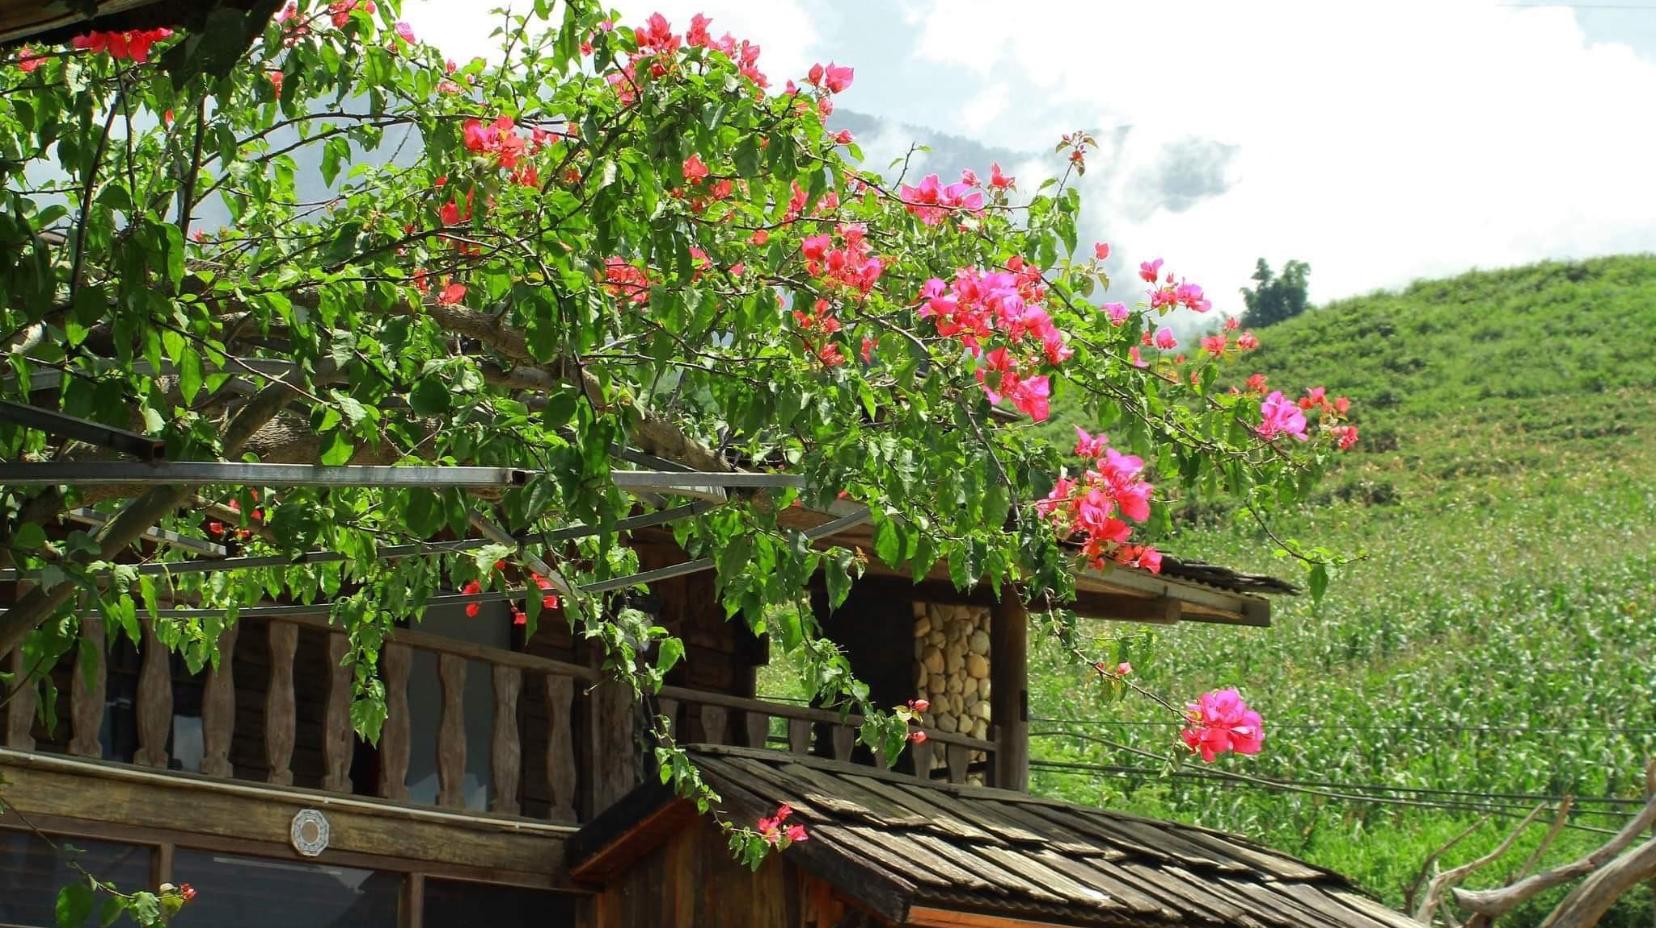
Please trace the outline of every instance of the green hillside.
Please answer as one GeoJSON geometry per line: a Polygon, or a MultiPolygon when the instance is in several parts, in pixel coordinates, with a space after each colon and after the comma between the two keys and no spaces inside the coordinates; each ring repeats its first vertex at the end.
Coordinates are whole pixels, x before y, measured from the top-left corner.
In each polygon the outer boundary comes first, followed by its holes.
{"type": "MultiPolygon", "coordinates": [[[[1320,609],[1305,598],[1279,601],[1269,631],[1181,626],[1158,634],[1149,649],[1141,627],[1100,623],[1097,634],[1122,637],[1145,684],[1178,697],[1234,682],[1265,715],[1269,737],[1262,755],[1187,765],[1169,777],[1129,746],[1164,750],[1175,731],[1140,700],[1102,705],[1058,654],[1043,654],[1031,708],[1035,721],[1036,788],[1071,798],[1235,829],[1351,874],[1395,906],[1430,851],[1487,813],[1493,818],[1449,854],[1452,865],[1488,849],[1543,795],[1633,799],[1642,794],[1642,760],[1656,752],[1656,358],[1647,341],[1656,328],[1656,257],[1619,257],[1470,274],[1331,304],[1261,332],[1265,346],[1247,362],[1287,392],[1318,384],[1353,398],[1365,441],[1328,480],[1322,500],[1273,524],[1278,534],[1364,556],[1341,571],[1320,609]],[[1213,770],[1294,782],[1294,787],[1212,780],[1213,770]]],[[[1298,577],[1258,527],[1210,513],[1186,525],[1167,547],[1231,565],[1298,577]]],[[[1581,852],[1626,818],[1633,806],[1584,800],[1550,859],[1581,852]]],[[[1650,924],[1649,889],[1624,902],[1607,924],[1650,924]]],[[[1515,867],[1541,829],[1502,866],[1515,867]]],[[[1496,866],[1484,882],[1507,876],[1496,866]]]]}

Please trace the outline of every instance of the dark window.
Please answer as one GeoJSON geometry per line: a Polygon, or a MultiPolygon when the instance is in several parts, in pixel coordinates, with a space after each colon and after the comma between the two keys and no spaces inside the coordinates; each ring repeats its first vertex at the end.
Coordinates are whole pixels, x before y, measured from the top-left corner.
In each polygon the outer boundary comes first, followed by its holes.
{"type": "Polygon", "coordinates": [[[575,897],[563,893],[433,879],[427,877],[424,889],[424,923],[427,928],[458,928],[483,925],[492,928],[515,928],[532,925],[536,928],[566,928],[575,924],[575,897]]]}
{"type": "Polygon", "coordinates": [[[177,850],[173,866],[174,882],[191,884],[198,896],[171,923],[179,928],[267,928],[290,928],[301,925],[316,928],[395,928],[402,879],[399,875],[345,867],[268,860],[182,849],[177,850]]]}
{"type": "MultiPolygon", "coordinates": [[[[55,836],[51,842],[27,832],[0,830],[0,924],[42,928],[55,928],[55,899],[61,887],[83,878],[68,865],[72,861],[103,882],[113,884],[121,892],[151,888],[151,848],[55,836]]],[[[94,913],[87,923],[95,926],[98,906],[94,906],[94,913]]]]}

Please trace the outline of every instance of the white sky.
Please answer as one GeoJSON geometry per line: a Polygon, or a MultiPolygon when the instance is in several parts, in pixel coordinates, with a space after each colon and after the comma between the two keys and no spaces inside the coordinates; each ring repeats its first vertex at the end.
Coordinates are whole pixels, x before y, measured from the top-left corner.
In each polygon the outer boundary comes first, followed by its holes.
{"type": "MultiPolygon", "coordinates": [[[[1208,288],[1220,309],[1235,310],[1256,258],[1307,260],[1316,301],[1476,267],[1499,267],[1541,259],[1656,250],[1656,5],[1512,6],[1487,0],[1255,2],[1083,0],[811,0],[626,1],[623,21],[636,22],[659,8],[680,29],[698,10],[713,17],[713,27],[762,44],[761,66],[778,85],[819,59],[855,66],[858,78],[839,106],[884,122],[865,146],[875,167],[931,131],[966,136],[1007,153],[1024,181],[1034,180],[1062,132],[1085,126],[1106,145],[1089,160],[1087,221],[1094,238],[1107,237],[1124,264],[1155,257],[1208,288]]],[[[493,22],[470,0],[409,0],[404,12],[420,36],[458,59],[488,52],[493,22]]],[[[934,158],[926,167],[947,174],[988,164],[943,164],[934,158]]]]}

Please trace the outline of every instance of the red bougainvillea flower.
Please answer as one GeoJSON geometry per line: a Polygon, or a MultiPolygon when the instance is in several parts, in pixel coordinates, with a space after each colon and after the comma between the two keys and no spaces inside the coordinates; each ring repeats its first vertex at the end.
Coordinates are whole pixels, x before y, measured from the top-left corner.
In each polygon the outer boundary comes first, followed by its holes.
{"type": "Polygon", "coordinates": [[[1247,378],[1246,383],[1246,388],[1248,392],[1255,393],[1263,395],[1268,388],[1268,380],[1267,376],[1261,373],[1254,373],[1247,378]]]}
{"type": "Polygon", "coordinates": [[[1256,335],[1249,330],[1242,333],[1237,340],[1237,347],[1244,351],[1251,351],[1256,350],[1259,346],[1259,341],[1256,335]]]}
{"type": "Polygon", "coordinates": [[[928,175],[917,185],[903,185],[899,187],[899,193],[908,211],[915,215],[928,225],[939,225],[951,211],[980,212],[983,207],[983,194],[964,182],[943,185],[937,174],[928,175]]]}
{"type": "Polygon", "coordinates": [[[1095,259],[1103,261],[1108,258],[1110,254],[1110,245],[1107,243],[1100,242],[1095,244],[1094,248],[1095,254],[1095,259]]]}
{"type": "Polygon", "coordinates": [[[923,744],[928,740],[928,736],[926,732],[922,730],[914,730],[908,735],[908,740],[916,744],[923,744]]]}
{"type": "Polygon", "coordinates": [[[467,289],[464,284],[457,282],[451,282],[445,286],[438,296],[437,301],[440,305],[455,305],[462,301],[466,295],[467,289]]]}
{"type": "Polygon", "coordinates": [[[1261,410],[1263,420],[1257,431],[1262,438],[1270,440],[1282,434],[1287,434],[1300,441],[1307,440],[1305,416],[1296,404],[1286,399],[1280,391],[1274,391],[1262,401],[1261,410]]]}
{"type": "Polygon", "coordinates": [[[180,883],[178,889],[180,895],[185,902],[193,901],[197,895],[197,891],[188,883],[180,883]]]}
{"type": "Polygon", "coordinates": [[[376,6],[373,0],[334,0],[329,6],[331,21],[335,28],[343,28],[348,24],[352,11],[359,8],[370,15],[376,12],[376,6]]]}
{"type": "Polygon", "coordinates": [[[513,622],[514,626],[527,626],[527,613],[521,610],[515,609],[512,614],[513,622]]]}
{"type": "Polygon", "coordinates": [[[1339,425],[1333,427],[1332,432],[1336,436],[1338,448],[1342,451],[1348,451],[1358,443],[1358,430],[1356,426],[1350,425],[1339,425]]]}
{"type": "Polygon", "coordinates": [[[96,31],[72,38],[70,43],[72,48],[98,53],[107,53],[114,61],[127,60],[137,63],[147,62],[150,48],[156,42],[171,36],[173,31],[164,27],[144,30],[110,31],[96,31]]]}
{"type": "Polygon", "coordinates": [[[35,54],[29,46],[25,45],[19,48],[18,68],[25,73],[35,72],[50,56],[39,54],[35,54]]]}
{"type": "Polygon", "coordinates": [[[1228,345],[1228,341],[1225,335],[1220,333],[1202,337],[1200,342],[1201,348],[1214,358],[1222,357],[1228,345]]]}
{"type": "Polygon", "coordinates": [[[798,823],[785,825],[786,820],[793,814],[793,809],[785,803],[779,806],[773,815],[760,818],[757,823],[757,829],[761,837],[773,847],[784,847],[788,844],[809,839],[804,826],[798,823]]]}
{"type": "Polygon", "coordinates": [[[908,700],[908,707],[917,713],[923,713],[929,710],[930,706],[929,700],[922,698],[908,700]]]}
{"type": "MultiPolygon", "coordinates": [[[[480,582],[476,580],[472,580],[465,584],[461,589],[461,594],[474,596],[480,594],[482,589],[480,582]]],[[[480,611],[480,603],[472,602],[465,605],[465,612],[468,617],[476,618],[480,611]]]]}
{"type": "Polygon", "coordinates": [[[709,169],[698,154],[694,153],[683,162],[683,173],[687,182],[693,185],[698,185],[709,175],[709,169]]]}
{"type": "Polygon", "coordinates": [[[1115,671],[1116,675],[1121,676],[1125,676],[1130,675],[1133,671],[1132,665],[1128,661],[1123,661],[1117,664],[1115,671]]]}
{"type": "Polygon", "coordinates": [[[1205,762],[1212,762],[1218,755],[1227,751],[1251,755],[1260,752],[1264,738],[1261,715],[1247,706],[1236,689],[1229,688],[1201,694],[1197,701],[1188,705],[1186,715],[1187,724],[1180,734],[1191,750],[1200,754],[1205,762]]]}
{"type": "Polygon", "coordinates": [[[1003,174],[998,162],[991,162],[991,177],[989,183],[991,189],[1002,190],[1015,188],[1015,178],[1003,174]]]}

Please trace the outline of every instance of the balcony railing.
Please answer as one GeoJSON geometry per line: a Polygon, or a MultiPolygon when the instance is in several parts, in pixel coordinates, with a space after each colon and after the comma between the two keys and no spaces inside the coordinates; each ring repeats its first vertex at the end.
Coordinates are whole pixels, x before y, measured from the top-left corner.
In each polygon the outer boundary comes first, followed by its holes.
{"type": "MultiPolygon", "coordinates": [[[[492,698],[486,800],[478,811],[574,823],[600,810],[584,808],[578,793],[584,777],[596,776],[592,739],[576,738],[578,699],[603,676],[596,668],[411,629],[397,629],[382,648],[379,667],[388,713],[377,745],[372,784],[352,781],[359,747],[351,724],[352,669],[342,664],[349,650],[345,634],[316,612],[247,612],[219,639],[220,663],[199,675],[200,773],[215,778],[261,779],[278,787],[295,785],[295,752],[304,730],[305,779],[332,793],[370,793],[400,803],[417,803],[408,783],[415,737],[410,684],[419,654],[435,668],[436,706],[434,757],[421,758],[435,767],[436,789],[430,805],[467,809],[467,678],[476,663],[486,667],[492,698]],[[298,692],[295,667],[301,633],[325,639],[325,680],[320,693],[298,692]],[[263,635],[263,680],[237,681],[237,637],[263,635]],[[536,762],[534,800],[525,802],[525,758],[531,752],[544,752],[536,762]]],[[[856,748],[857,715],[667,685],[657,695],[657,710],[669,719],[677,738],[772,749],[882,766],[884,757],[856,748]]],[[[175,685],[173,656],[158,642],[147,618],[131,692],[132,764],[161,769],[178,766],[173,750],[175,685]]],[[[105,758],[109,673],[86,662],[108,660],[101,621],[82,622],[83,645],[67,671],[67,739],[51,747],[82,758],[105,758]]],[[[996,742],[930,729],[924,742],[909,744],[898,764],[921,778],[946,777],[950,782],[993,781],[996,742]]],[[[32,686],[19,689],[5,707],[6,747],[36,751],[32,722],[36,706],[32,686]]],[[[10,655],[2,666],[22,670],[20,655],[10,655]]],[[[318,669],[302,668],[314,680],[318,669]]]]}

